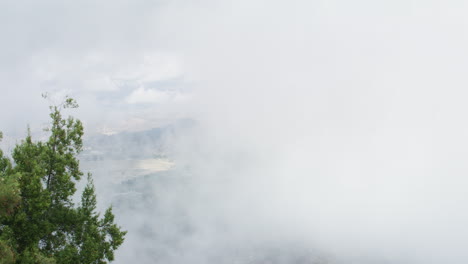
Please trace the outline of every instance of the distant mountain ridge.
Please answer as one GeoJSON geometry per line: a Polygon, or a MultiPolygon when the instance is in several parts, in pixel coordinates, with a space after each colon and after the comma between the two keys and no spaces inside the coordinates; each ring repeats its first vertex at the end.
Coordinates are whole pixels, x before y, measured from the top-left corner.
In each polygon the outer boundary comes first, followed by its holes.
{"type": "Polygon", "coordinates": [[[165,157],[167,146],[165,141],[174,134],[179,133],[183,133],[183,130],[188,129],[196,123],[191,119],[181,119],[183,120],[178,120],[172,124],[165,126],[142,131],[132,132],[122,132],[110,135],[99,134],[90,137],[84,140],[84,150],[80,156],[83,160],[125,159],[137,159],[158,158],[165,157]]]}

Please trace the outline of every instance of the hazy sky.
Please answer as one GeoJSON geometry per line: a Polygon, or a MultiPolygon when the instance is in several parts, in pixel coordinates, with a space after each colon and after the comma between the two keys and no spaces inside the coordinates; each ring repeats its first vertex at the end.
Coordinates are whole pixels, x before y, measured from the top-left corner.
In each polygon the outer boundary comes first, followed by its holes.
{"type": "Polygon", "coordinates": [[[231,185],[221,187],[222,199],[216,199],[219,193],[210,193],[207,208],[215,207],[221,219],[237,233],[253,233],[256,238],[278,230],[341,256],[370,255],[398,263],[467,263],[468,220],[466,187],[468,183],[467,95],[468,41],[468,2],[459,0],[431,1],[371,1],[367,0],[345,1],[180,0],[168,1],[0,1],[0,129],[12,135],[23,132],[27,123],[39,126],[46,120],[47,104],[40,95],[43,91],[58,95],[68,94],[78,99],[81,107],[77,115],[87,123],[90,131],[106,132],[143,129],[186,117],[195,118],[200,125],[197,131],[176,143],[179,161],[193,164],[195,172],[209,178],[224,174],[235,179],[231,185]],[[232,163],[230,153],[243,153],[249,162],[232,163]],[[248,206],[253,219],[232,219],[248,206]]]}
{"type": "Polygon", "coordinates": [[[56,97],[55,101],[67,94],[77,99],[82,107],[80,115],[85,122],[90,122],[89,128],[104,130],[125,130],[132,126],[142,125],[142,118],[149,122],[170,117],[178,117],[180,111],[171,111],[172,106],[187,100],[185,90],[190,89],[185,83],[181,50],[174,49],[161,41],[161,14],[168,4],[160,1],[83,1],[77,2],[49,1],[2,1],[0,14],[2,38],[0,71],[2,92],[1,103],[1,126],[3,130],[17,133],[19,129],[23,131],[27,122],[34,127],[38,120],[46,120],[48,102],[42,99],[41,94],[47,92],[56,97]],[[149,113],[159,116],[149,118],[149,113]]]}

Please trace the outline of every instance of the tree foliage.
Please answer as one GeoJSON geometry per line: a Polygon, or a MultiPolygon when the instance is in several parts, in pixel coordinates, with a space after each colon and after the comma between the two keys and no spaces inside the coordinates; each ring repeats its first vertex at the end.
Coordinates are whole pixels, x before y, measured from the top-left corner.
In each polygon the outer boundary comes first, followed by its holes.
{"type": "Polygon", "coordinates": [[[61,115],[64,108],[78,108],[76,101],[68,97],[62,104],[50,107],[51,126],[48,130],[50,135],[47,141],[33,141],[29,131],[27,137],[15,147],[12,153],[13,163],[0,152],[0,264],[13,263],[106,263],[114,259],[114,251],[123,243],[125,234],[114,222],[114,216],[111,208],[107,209],[103,217],[96,211],[96,196],[91,174],[87,178],[88,182],[81,196],[81,203],[75,207],[72,197],[76,190],[76,183],[82,178],[83,173],[79,168],[79,161],[76,157],[82,149],[83,126],[80,120],[71,117],[65,118],[61,115]]]}

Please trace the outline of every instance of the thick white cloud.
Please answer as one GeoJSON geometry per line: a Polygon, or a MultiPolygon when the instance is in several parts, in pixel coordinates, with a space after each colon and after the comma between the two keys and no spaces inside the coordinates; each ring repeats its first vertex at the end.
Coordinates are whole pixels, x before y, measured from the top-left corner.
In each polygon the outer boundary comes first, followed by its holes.
{"type": "Polygon", "coordinates": [[[142,87],[140,87],[131,93],[126,99],[127,102],[131,104],[140,103],[159,103],[166,102],[170,100],[170,96],[167,92],[149,89],[146,89],[142,87]]]}
{"type": "MultiPolygon", "coordinates": [[[[16,127],[46,115],[39,94],[44,91],[67,91],[80,99],[82,116],[106,127],[144,127],[140,121],[147,120],[153,126],[161,119],[188,114],[198,120],[199,128],[185,138],[176,140],[178,161],[193,169],[195,195],[176,193],[199,233],[181,247],[187,256],[208,254],[210,246],[226,243],[226,239],[251,240],[280,240],[284,237],[323,249],[345,259],[363,255],[396,263],[466,263],[468,259],[465,247],[468,240],[467,213],[463,206],[468,200],[465,193],[468,151],[466,112],[468,53],[468,32],[467,3],[460,1],[269,1],[257,0],[203,1],[130,1],[74,2],[67,5],[62,2],[46,1],[0,3],[0,29],[5,39],[0,45],[0,82],[2,94],[0,98],[0,130],[16,127]],[[180,78],[188,82],[181,85],[193,92],[186,104],[177,104],[170,89],[165,90],[160,87],[180,78]]],[[[136,257],[119,255],[125,261],[136,257]]]]}

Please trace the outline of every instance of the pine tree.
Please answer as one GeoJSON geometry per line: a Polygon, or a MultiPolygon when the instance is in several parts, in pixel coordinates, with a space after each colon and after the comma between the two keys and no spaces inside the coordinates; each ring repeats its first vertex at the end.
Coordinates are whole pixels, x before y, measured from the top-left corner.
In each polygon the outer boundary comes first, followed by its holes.
{"type": "MultiPolygon", "coordinates": [[[[96,209],[96,199],[92,177],[88,174],[88,183],[82,195],[81,204],[76,207],[71,199],[76,190],[75,184],[81,179],[83,173],[79,168],[79,161],[76,157],[82,149],[83,126],[81,122],[71,117],[63,118],[62,109],[78,107],[77,102],[69,97],[60,105],[50,107],[51,126],[49,139],[45,142],[34,142],[29,132],[25,140],[12,151],[13,167],[8,160],[4,158],[4,176],[0,176],[5,179],[12,179],[10,185],[17,184],[19,193],[17,205],[11,202],[12,208],[1,209],[5,217],[1,218],[0,231],[0,240],[3,235],[8,236],[9,247],[14,254],[17,263],[106,263],[114,259],[114,251],[123,243],[125,232],[115,224],[111,208],[107,210],[102,219],[96,209]]],[[[0,199],[7,194],[0,185],[0,199]]],[[[0,158],[0,170],[2,165],[0,158]]]]}

